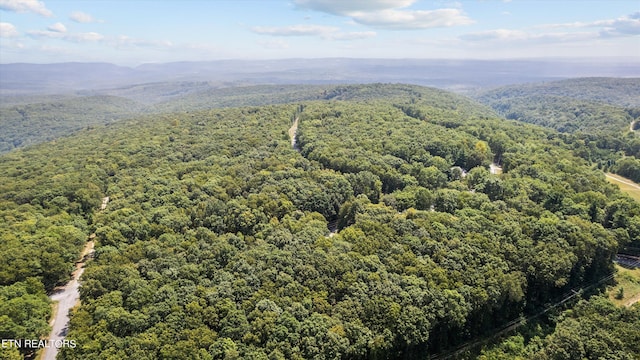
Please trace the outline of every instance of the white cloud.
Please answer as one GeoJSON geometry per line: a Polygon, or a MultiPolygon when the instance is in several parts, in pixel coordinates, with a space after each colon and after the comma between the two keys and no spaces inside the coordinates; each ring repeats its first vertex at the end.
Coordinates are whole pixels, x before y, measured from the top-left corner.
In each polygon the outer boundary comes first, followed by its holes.
{"type": "Polygon", "coordinates": [[[17,12],[22,13],[31,12],[47,17],[52,17],[53,13],[47,8],[43,2],[35,0],[0,0],[0,9],[4,10],[17,12]]]}
{"type": "Polygon", "coordinates": [[[17,37],[19,34],[16,28],[13,24],[4,22],[0,22],[0,38],[8,38],[17,37]]]}
{"type": "Polygon", "coordinates": [[[287,49],[291,46],[285,41],[281,39],[270,39],[272,40],[263,41],[259,41],[258,44],[262,46],[264,48],[274,50],[280,50],[287,49]]]}
{"type": "Polygon", "coordinates": [[[338,0],[293,0],[298,7],[324,12],[335,15],[350,17],[356,23],[373,27],[401,30],[408,29],[424,29],[440,27],[447,27],[471,24],[475,22],[465,15],[461,10],[459,5],[451,8],[432,10],[414,10],[404,9],[417,2],[413,0],[354,0],[350,1],[338,0]]]}
{"type": "Polygon", "coordinates": [[[168,41],[164,41],[148,40],[132,38],[125,35],[121,35],[116,38],[112,40],[107,40],[111,45],[119,48],[126,47],[144,47],[165,48],[169,48],[174,46],[173,42],[168,41]]]}
{"type": "Polygon", "coordinates": [[[67,33],[56,31],[46,30],[48,31],[33,30],[35,31],[29,31],[28,34],[31,38],[39,39],[43,38],[56,39],[79,43],[90,42],[98,42],[103,40],[106,38],[100,34],[95,32],[77,33],[67,33]]]}
{"type": "Polygon", "coordinates": [[[373,12],[353,12],[350,16],[358,23],[375,27],[391,29],[424,29],[440,27],[448,27],[472,24],[474,21],[463,14],[461,10],[457,9],[419,10],[412,11],[390,9],[373,12]]]}
{"type": "Polygon", "coordinates": [[[69,19],[76,22],[81,23],[86,23],[103,22],[100,20],[95,19],[92,15],[79,11],[74,11],[69,15],[69,19]]]}
{"type": "Polygon", "coordinates": [[[632,14],[614,19],[600,20],[592,22],[579,22],[541,25],[535,28],[548,29],[559,29],[563,28],[567,29],[574,28],[599,28],[602,34],[610,36],[621,35],[640,35],[640,11],[632,14]]]}
{"type": "Polygon", "coordinates": [[[71,34],[68,36],[64,38],[67,40],[77,42],[96,42],[104,40],[104,36],[101,34],[94,32],[88,32],[84,33],[79,33],[71,34]]]}
{"type": "Polygon", "coordinates": [[[339,31],[339,29],[335,27],[324,26],[318,25],[291,25],[293,26],[277,27],[254,27],[250,29],[256,33],[265,35],[282,36],[321,36],[330,33],[339,31]]]}
{"type": "Polygon", "coordinates": [[[31,37],[36,39],[43,38],[61,38],[65,35],[60,33],[52,31],[46,30],[47,31],[37,30],[32,30],[27,32],[27,34],[31,37]]]}
{"type": "Polygon", "coordinates": [[[533,33],[519,30],[501,29],[494,29],[496,30],[491,30],[467,34],[460,37],[463,40],[474,42],[509,42],[513,43],[538,42],[556,43],[588,40],[597,37],[597,33],[591,32],[563,32],[541,33],[533,33]]]}
{"type": "Polygon", "coordinates": [[[8,49],[15,49],[20,50],[25,48],[25,46],[23,43],[15,41],[9,41],[5,43],[3,43],[3,48],[8,49]]]}
{"type": "Polygon", "coordinates": [[[617,19],[594,22],[590,27],[603,26],[602,33],[608,35],[640,35],[640,12],[636,12],[636,13],[618,18],[617,19]]]}
{"type": "Polygon", "coordinates": [[[328,40],[340,40],[344,41],[361,39],[375,37],[376,33],[371,31],[365,32],[341,32],[339,28],[335,27],[316,25],[309,25],[304,24],[281,27],[255,27],[251,28],[251,31],[263,35],[280,36],[284,37],[291,36],[316,36],[328,40]]]}
{"type": "Polygon", "coordinates": [[[350,13],[355,12],[371,12],[390,9],[406,8],[416,2],[415,0],[351,0],[347,1],[343,0],[294,0],[294,3],[300,8],[309,9],[328,13],[336,15],[340,15],[349,16],[350,13]]]}
{"type": "Polygon", "coordinates": [[[329,34],[328,38],[332,40],[353,40],[371,38],[375,37],[377,35],[376,32],[370,31],[367,31],[363,32],[351,32],[339,33],[329,34]]]}
{"type": "Polygon", "coordinates": [[[49,31],[63,33],[67,32],[66,26],[63,24],[59,22],[58,22],[54,24],[53,24],[47,28],[49,31]]]}
{"type": "Polygon", "coordinates": [[[466,34],[460,37],[460,39],[468,42],[493,42],[518,43],[522,44],[527,43],[565,43],[583,41],[594,41],[599,39],[603,39],[626,36],[636,36],[640,35],[640,12],[614,19],[592,21],[594,22],[580,22],[538,25],[527,30],[497,29],[466,34]]]}
{"type": "Polygon", "coordinates": [[[134,38],[124,35],[116,36],[108,36],[95,32],[85,32],[71,33],[66,31],[66,27],[61,24],[54,24],[46,30],[36,30],[28,31],[27,34],[31,39],[42,40],[43,44],[48,40],[55,40],[73,43],[98,43],[108,47],[119,49],[145,48],[166,49],[175,48],[175,45],[169,41],[155,40],[149,40],[134,38]]]}
{"type": "Polygon", "coordinates": [[[491,30],[472,33],[461,36],[462,40],[477,41],[504,40],[508,40],[512,41],[517,40],[524,40],[529,36],[526,32],[517,30],[501,29],[491,30]]]}

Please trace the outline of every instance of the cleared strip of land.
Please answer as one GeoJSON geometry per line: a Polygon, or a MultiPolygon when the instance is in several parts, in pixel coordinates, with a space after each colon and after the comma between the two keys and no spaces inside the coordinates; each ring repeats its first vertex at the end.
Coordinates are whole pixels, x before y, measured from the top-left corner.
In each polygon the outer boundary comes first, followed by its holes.
{"type": "Polygon", "coordinates": [[[625,192],[638,201],[640,201],[640,186],[632,181],[621,176],[609,173],[605,173],[606,177],[610,182],[615,184],[620,187],[621,191],[625,192]]]}
{"type": "Polygon", "coordinates": [[[616,265],[617,272],[615,278],[616,285],[608,288],[608,295],[610,300],[615,304],[619,306],[626,306],[628,307],[640,300],[640,268],[631,269],[616,265]]]}

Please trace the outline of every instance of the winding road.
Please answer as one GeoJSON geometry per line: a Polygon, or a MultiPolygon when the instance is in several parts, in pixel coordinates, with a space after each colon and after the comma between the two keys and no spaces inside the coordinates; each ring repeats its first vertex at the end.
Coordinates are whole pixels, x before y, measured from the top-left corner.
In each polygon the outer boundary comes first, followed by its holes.
{"type": "MultiPolygon", "coordinates": [[[[69,313],[80,301],[79,289],[80,285],[79,280],[84,271],[84,266],[87,260],[93,255],[94,249],[94,240],[95,234],[92,234],[82,251],[80,259],[76,264],[76,268],[72,275],[72,279],[66,285],[56,288],[50,296],[51,301],[57,302],[53,317],[50,323],[52,329],[48,339],[53,344],[65,338],[68,331],[69,321],[69,313]]],[[[41,360],[55,360],[59,349],[55,346],[43,348],[41,360]]],[[[100,210],[104,210],[109,202],[109,196],[102,199],[100,210]]]]}
{"type": "MultiPolygon", "coordinates": [[[[81,260],[76,263],[76,269],[73,273],[72,280],[64,286],[57,288],[50,297],[51,300],[57,302],[57,308],[51,323],[52,329],[48,339],[52,344],[64,339],[68,331],[69,315],[70,310],[79,303],[79,280],[84,270],[84,265],[89,256],[93,255],[94,247],[94,241],[88,241],[82,252],[81,260]]],[[[44,360],[54,360],[59,349],[54,346],[50,347],[45,347],[41,359],[44,360]]]]}

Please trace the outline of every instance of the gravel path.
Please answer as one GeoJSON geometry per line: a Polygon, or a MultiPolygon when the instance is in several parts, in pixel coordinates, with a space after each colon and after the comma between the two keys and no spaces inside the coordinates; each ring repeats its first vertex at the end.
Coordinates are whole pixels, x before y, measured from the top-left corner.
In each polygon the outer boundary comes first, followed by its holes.
{"type": "Polygon", "coordinates": [[[296,117],[293,124],[289,130],[288,129],[288,133],[291,139],[291,143],[292,147],[296,150],[299,150],[299,147],[297,146],[296,139],[297,130],[299,122],[299,117],[296,117]]]}
{"type": "MultiPolygon", "coordinates": [[[[50,324],[52,329],[48,339],[51,344],[64,340],[68,331],[70,310],[76,306],[80,302],[79,289],[80,285],[79,281],[81,276],[84,271],[84,266],[87,260],[93,255],[94,249],[94,241],[95,233],[85,245],[80,259],[76,264],[76,268],[72,275],[72,279],[66,285],[56,288],[50,298],[52,301],[57,302],[55,313],[50,324]]],[[[43,348],[41,360],[55,360],[59,349],[55,346],[43,348]]],[[[109,196],[102,199],[100,210],[104,210],[109,202],[109,196]]]]}
{"type": "MultiPolygon", "coordinates": [[[[88,257],[93,253],[94,247],[94,241],[88,241],[85,246],[82,253],[82,257],[80,261],[76,263],[76,269],[73,274],[72,280],[65,285],[56,289],[50,297],[51,300],[57,302],[57,309],[52,322],[52,330],[49,336],[48,340],[54,344],[60,340],[63,340],[67,334],[69,321],[69,311],[79,303],[79,280],[84,270],[84,265],[88,257]]],[[[41,360],[55,360],[58,350],[60,350],[54,346],[44,348],[41,360]]]]}

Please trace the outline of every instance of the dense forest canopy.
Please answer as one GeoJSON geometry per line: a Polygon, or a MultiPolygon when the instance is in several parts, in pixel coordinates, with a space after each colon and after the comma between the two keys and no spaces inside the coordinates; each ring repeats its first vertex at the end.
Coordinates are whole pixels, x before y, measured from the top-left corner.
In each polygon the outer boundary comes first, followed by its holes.
{"type": "MultiPolygon", "coordinates": [[[[61,350],[62,359],[340,359],[423,358],[487,333],[524,314],[535,313],[570,290],[594,284],[613,273],[612,260],[619,247],[640,241],[640,205],[606,181],[603,173],[577,154],[573,142],[562,139],[552,130],[499,118],[493,111],[458,95],[419,86],[374,84],[317,89],[312,100],[276,105],[222,108],[144,116],[79,131],[75,136],[11,152],[0,157],[0,258],[0,331],[3,338],[37,338],[46,334],[50,310],[46,292],[67,279],[81,247],[90,233],[95,233],[96,251],[82,278],[81,305],[73,315],[68,336],[80,346],[61,350]],[[288,130],[298,118],[296,149],[292,147],[288,130]],[[104,195],[112,199],[105,210],[97,211],[104,195]],[[337,235],[328,230],[328,222],[337,221],[337,235]],[[489,170],[490,164],[502,166],[502,175],[489,170]]],[[[617,322],[601,330],[603,338],[627,329],[617,342],[603,342],[600,351],[615,350],[621,359],[634,358],[638,335],[637,308],[606,310],[617,322]]],[[[520,352],[552,355],[575,345],[558,334],[520,352]]],[[[604,320],[591,309],[605,305],[589,302],[574,314],[595,325],[604,320]]],[[[577,327],[570,314],[558,322],[559,330],[577,327]]]]}
{"type": "Polygon", "coordinates": [[[563,133],[584,132],[597,132],[604,133],[614,131],[619,133],[628,130],[631,122],[635,120],[634,116],[640,115],[638,109],[627,109],[617,106],[595,101],[572,99],[560,96],[550,95],[537,95],[535,96],[526,96],[501,100],[492,103],[492,107],[501,113],[508,119],[517,120],[553,128],[563,133]]]}
{"type": "Polygon", "coordinates": [[[640,92],[640,78],[580,78],[538,83],[511,85],[485,91],[479,91],[479,98],[484,100],[518,97],[541,95],[548,95],[587,101],[592,101],[631,108],[640,106],[640,98],[637,96],[640,92]]]}
{"type": "Polygon", "coordinates": [[[375,93],[370,90],[361,95],[353,91],[345,93],[343,88],[325,85],[270,85],[236,86],[230,87],[209,82],[193,82],[180,81],[137,84],[112,89],[84,90],[64,95],[3,95],[0,99],[0,125],[3,131],[0,137],[0,154],[17,148],[57,139],[87,127],[106,124],[148,113],[160,114],[177,112],[203,110],[217,108],[291,103],[296,101],[323,100],[345,96],[364,96],[369,98],[391,96],[389,92],[375,93]]]}
{"type": "MultiPolygon", "coordinates": [[[[147,113],[161,114],[171,112],[193,111],[224,107],[269,105],[314,100],[393,97],[398,95],[411,97],[410,92],[403,93],[387,88],[382,94],[370,89],[345,91],[346,87],[337,87],[330,85],[273,85],[241,86],[207,81],[170,81],[129,85],[108,89],[84,90],[65,95],[3,95],[0,116],[3,131],[0,137],[0,153],[67,135],[88,126],[109,123],[147,113]]],[[[640,125],[640,84],[637,79],[603,78],[582,78],[543,83],[512,85],[496,89],[475,92],[475,97],[506,118],[553,128],[565,134],[563,140],[574,144],[575,153],[603,169],[640,181],[640,164],[635,161],[640,155],[640,137],[636,130],[640,125]]],[[[401,107],[407,115],[422,118],[426,115],[412,103],[401,107]]],[[[431,97],[432,102],[451,102],[441,97],[431,97]]],[[[457,98],[456,102],[469,104],[469,100],[457,98]]]]}
{"type": "Polygon", "coordinates": [[[0,135],[0,154],[18,148],[56,139],[88,126],[101,125],[124,119],[148,111],[147,107],[134,101],[123,98],[110,96],[82,96],[44,97],[23,96],[19,97],[5,97],[0,108],[0,124],[2,131],[0,135]]]}
{"type": "Polygon", "coordinates": [[[627,177],[635,181],[640,181],[640,135],[637,130],[640,123],[640,78],[581,78],[544,83],[512,85],[490,90],[481,91],[474,94],[477,100],[491,107],[505,118],[545,126],[562,132],[564,140],[573,143],[577,154],[602,168],[627,177]]]}
{"type": "Polygon", "coordinates": [[[509,119],[513,119],[553,128],[563,132],[583,132],[588,134],[599,133],[604,134],[612,132],[619,134],[629,129],[630,123],[640,116],[640,78],[579,78],[552,82],[512,85],[489,90],[477,91],[474,97],[481,102],[490,106],[509,119]]]}

